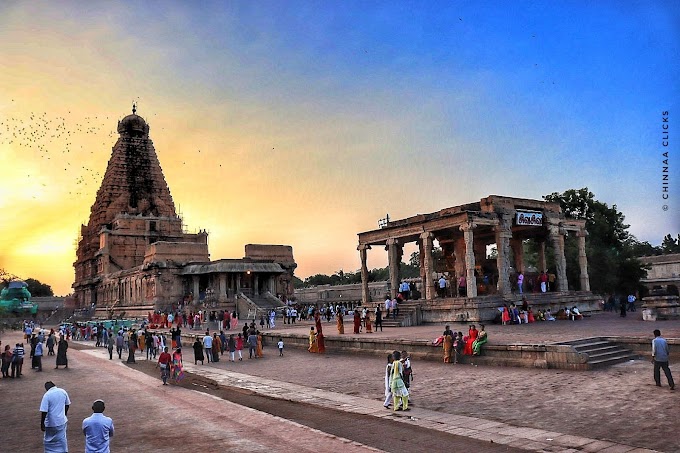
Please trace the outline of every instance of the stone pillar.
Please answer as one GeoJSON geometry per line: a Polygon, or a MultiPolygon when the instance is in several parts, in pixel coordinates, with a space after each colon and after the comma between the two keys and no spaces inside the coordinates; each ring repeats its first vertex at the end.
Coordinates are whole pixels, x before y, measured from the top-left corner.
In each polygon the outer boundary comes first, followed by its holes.
{"type": "Polygon", "coordinates": [[[538,260],[539,272],[542,271],[547,272],[546,260],[545,253],[545,240],[542,239],[538,241],[538,260]]]}
{"type": "Polygon", "coordinates": [[[509,279],[509,270],[510,266],[509,257],[509,242],[512,236],[511,229],[511,215],[507,214],[503,214],[498,225],[495,229],[497,256],[498,280],[497,285],[498,293],[502,295],[509,294],[511,293],[511,285],[509,279]]]}
{"type": "Polygon", "coordinates": [[[193,301],[194,303],[198,303],[200,298],[199,275],[193,275],[192,277],[193,291],[193,301]]]}
{"type": "Polygon", "coordinates": [[[226,300],[227,286],[227,276],[224,272],[219,274],[218,295],[218,302],[222,302],[226,300]]]}
{"type": "Polygon", "coordinates": [[[452,282],[452,285],[454,285],[456,293],[458,290],[458,280],[461,276],[466,275],[466,265],[465,261],[466,251],[466,243],[464,237],[456,239],[454,246],[455,265],[454,265],[456,274],[455,277],[455,282],[452,282]]]}
{"type": "Polygon", "coordinates": [[[555,258],[557,283],[557,291],[568,291],[568,284],[566,272],[566,259],[564,253],[564,236],[565,232],[564,229],[555,224],[549,225],[549,233],[551,241],[553,245],[555,258]]]}
{"type": "MultiPolygon", "coordinates": [[[[473,230],[476,226],[473,222],[469,222],[459,227],[464,234],[465,246],[465,265],[466,269],[467,297],[477,297],[477,289],[475,271],[475,265],[474,242],[473,230]]],[[[450,283],[455,284],[455,281],[450,283]]]]}
{"type": "Polygon", "coordinates": [[[425,232],[420,235],[421,243],[421,253],[423,257],[423,267],[425,270],[425,275],[424,284],[425,288],[424,294],[426,300],[432,300],[434,297],[433,265],[432,249],[433,247],[433,233],[425,232]]]}
{"type": "Polygon", "coordinates": [[[360,254],[361,263],[362,305],[366,306],[370,301],[370,296],[368,284],[369,277],[369,273],[367,265],[367,250],[371,248],[369,244],[360,244],[357,248],[360,254]]]}
{"type": "Polygon", "coordinates": [[[253,276],[253,295],[255,296],[259,296],[259,278],[258,274],[255,273],[253,276]]]}
{"type": "Polygon", "coordinates": [[[398,292],[400,281],[400,261],[403,248],[397,239],[393,238],[388,239],[386,248],[388,252],[389,271],[390,279],[390,293],[392,298],[395,298],[398,292]]]}
{"type": "Polygon", "coordinates": [[[582,229],[577,232],[578,242],[579,256],[580,278],[580,286],[582,291],[590,291],[589,277],[588,272],[586,249],[586,238],[588,234],[585,229],[582,229]]]}
{"type": "Polygon", "coordinates": [[[524,270],[523,251],[523,241],[520,239],[510,239],[510,245],[513,252],[514,262],[514,267],[517,273],[521,273],[520,272],[524,273],[525,269],[524,270]]]}
{"type": "Polygon", "coordinates": [[[241,292],[241,284],[242,274],[240,273],[236,275],[236,292],[237,294],[241,292]]]}

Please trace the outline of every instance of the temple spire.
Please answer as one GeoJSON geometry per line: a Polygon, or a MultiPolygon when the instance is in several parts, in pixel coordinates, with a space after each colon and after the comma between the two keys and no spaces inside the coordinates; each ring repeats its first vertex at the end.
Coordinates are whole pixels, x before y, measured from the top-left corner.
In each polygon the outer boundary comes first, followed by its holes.
{"type": "Polygon", "coordinates": [[[136,104],[137,103],[133,102],[132,107],[132,114],[136,114],[136,104]]]}

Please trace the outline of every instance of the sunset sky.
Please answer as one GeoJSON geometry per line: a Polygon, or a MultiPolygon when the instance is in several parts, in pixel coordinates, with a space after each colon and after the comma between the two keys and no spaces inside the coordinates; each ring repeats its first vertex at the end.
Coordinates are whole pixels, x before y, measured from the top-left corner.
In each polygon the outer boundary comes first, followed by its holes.
{"type": "MultiPolygon", "coordinates": [[[[285,1],[179,2],[0,2],[0,21],[0,269],[49,283],[59,296],[70,292],[78,230],[87,219],[116,137],[116,122],[130,112],[133,100],[138,102],[138,114],[145,118],[173,198],[190,230],[209,230],[211,259],[243,257],[245,243],[292,244],[299,277],[359,268],[356,233],[373,229],[387,212],[393,220],[477,200],[491,194],[539,199],[548,193],[587,186],[599,200],[619,207],[637,238],[659,245],[664,235],[680,233],[680,108],[680,9],[662,1],[544,2],[351,2],[285,1]],[[662,200],[662,154],[670,151],[670,199],[662,200]],[[670,147],[662,148],[662,111],[669,111],[670,147]]],[[[387,266],[384,251],[369,251],[369,268],[387,266]]]]}

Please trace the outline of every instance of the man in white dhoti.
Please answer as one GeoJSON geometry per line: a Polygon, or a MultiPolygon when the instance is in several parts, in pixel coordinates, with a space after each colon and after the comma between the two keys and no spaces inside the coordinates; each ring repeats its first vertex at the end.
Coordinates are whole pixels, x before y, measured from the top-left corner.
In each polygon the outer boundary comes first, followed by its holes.
{"type": "Polygon", "coordinates": [[[68,447],[66,434],[67,424],[67,414],[71,401],[66,391],[56,386],[51,380],[45,383],[45,393],[40,404],[41,418],[41,429],[44,433],[44,453],[61,453],[68,452],[68,447]]]}

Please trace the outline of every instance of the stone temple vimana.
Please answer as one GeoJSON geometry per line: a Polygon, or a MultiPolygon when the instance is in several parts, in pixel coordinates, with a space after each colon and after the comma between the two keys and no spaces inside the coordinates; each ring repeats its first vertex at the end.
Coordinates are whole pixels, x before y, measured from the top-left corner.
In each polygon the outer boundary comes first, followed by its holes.
{"type": "Polygon", "coordinates": [[[244,258],[210,261],[207,232],[187,233],[177,212],[149,133],[149,126],[133,107],[132,113],[118,122],[119,138],[113,147],[106,171],[92,207],[87,225],[82,225],[75,264],[74,298],[79,308],[95,306],[97,317],[145,315],[150,311],[170,309],[173,305],[207,303],[244,311],[277,307],[293,292],[292,279],[296,266],[291,246],[246,244],[244,258]]]}

